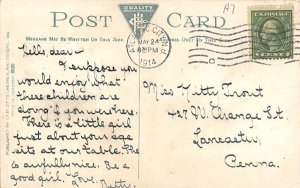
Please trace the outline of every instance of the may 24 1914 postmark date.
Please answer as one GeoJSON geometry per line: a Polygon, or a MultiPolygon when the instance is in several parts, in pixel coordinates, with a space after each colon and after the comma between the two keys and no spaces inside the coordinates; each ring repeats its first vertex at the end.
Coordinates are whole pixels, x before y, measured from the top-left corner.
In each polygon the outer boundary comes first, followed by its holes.
{"type": "Polygon", "coordinates": [[[264,7],[262,8],[258,7],[251,9],[251,25],[252,47],[252,59],[262,59],[293,58],[293,36],[292,32],[293,24],[293,10],[291,6],[283,7],[264,7]]]}
{"type": "Polygon", "coordinates": [[[146,68],[154,68],[160,65],[165,62],[168,57],[170,53],[171,47],[170,39],[167,33],[160,26],[153,24],[149,23],[146,28],[145,32],[142,39],[137,39],[132,32],[127,39],[127,52],[132,62],[141,67],[146,68]]]}

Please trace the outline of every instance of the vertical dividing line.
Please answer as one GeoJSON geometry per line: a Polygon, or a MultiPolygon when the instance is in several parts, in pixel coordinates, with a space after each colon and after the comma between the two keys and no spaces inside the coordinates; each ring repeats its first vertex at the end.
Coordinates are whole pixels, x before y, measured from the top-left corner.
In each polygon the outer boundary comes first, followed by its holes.
{"type": "MultiPolygon", "coordinates": [[[[141,154],[140,147],[140,111],[141,113],[140,106],[141,106],[140,103],[140,82],[141,84],[140,79],[140,69],[141,71],[140,64],[140,50],[139,51],[138,53],[139,53],[138,57],[139,57],[138,59],[139,63],[138,62],[139,67],[138,70],[139,68],[138,83],[138,96],[139,94],[138,101],[138,106],[139,104],[138,111],[139,114],[138,119],[138,151],[139,149],[138,158],[138,180],[140,176],[140,152],[141,154]]],[[[141,49],[140,48],[139,46],[138,49],[141,49]]]]}

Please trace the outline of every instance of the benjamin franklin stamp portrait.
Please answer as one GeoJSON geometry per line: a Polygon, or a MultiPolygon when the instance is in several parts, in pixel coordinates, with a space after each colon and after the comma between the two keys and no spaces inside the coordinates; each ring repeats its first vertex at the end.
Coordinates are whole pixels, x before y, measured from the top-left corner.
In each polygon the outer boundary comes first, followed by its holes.
{"type": "Polygon", "coordinates": [[[292,13],[292,9],[277,9],[271,10],[269,9],[265,10],[259,9],[259,10],[251,9],[251,25],[252,47],[252,59],[263,59],[286,58],[293,58],[293,48],[292,21],[293,17],[292,13]]]}

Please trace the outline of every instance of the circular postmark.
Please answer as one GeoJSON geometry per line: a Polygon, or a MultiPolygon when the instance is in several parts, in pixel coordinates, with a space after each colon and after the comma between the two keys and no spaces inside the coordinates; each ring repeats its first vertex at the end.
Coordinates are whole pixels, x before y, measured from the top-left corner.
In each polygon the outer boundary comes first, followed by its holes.
{"type": "Polygon", "coordinates": [[[128,55],[132,62],[139,66],[143,68],[148,68],[148,69],[157,67],[161,65],[165,62],[169,55],[171,50],[171,41],[167,33],[159,26],[154,24],[148,23],[140,40],[136,38],[133,32],[128,36],[127,42],[126,46],[128,55]]]}

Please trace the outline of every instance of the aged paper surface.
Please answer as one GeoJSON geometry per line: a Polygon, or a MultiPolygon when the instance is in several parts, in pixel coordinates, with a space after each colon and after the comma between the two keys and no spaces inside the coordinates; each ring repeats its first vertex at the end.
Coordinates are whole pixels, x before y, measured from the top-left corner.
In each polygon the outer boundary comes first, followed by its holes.
{"type": "Polygon", "coordinates": [[[1,0],[1,177],[0,188],[18,187],[22,188],[45,187],[135,188],[221,188],[300,188],[300,118],[299,113],[300,97],[300,28],[299,1],[114,1],[69,1],[1,0]]]}

